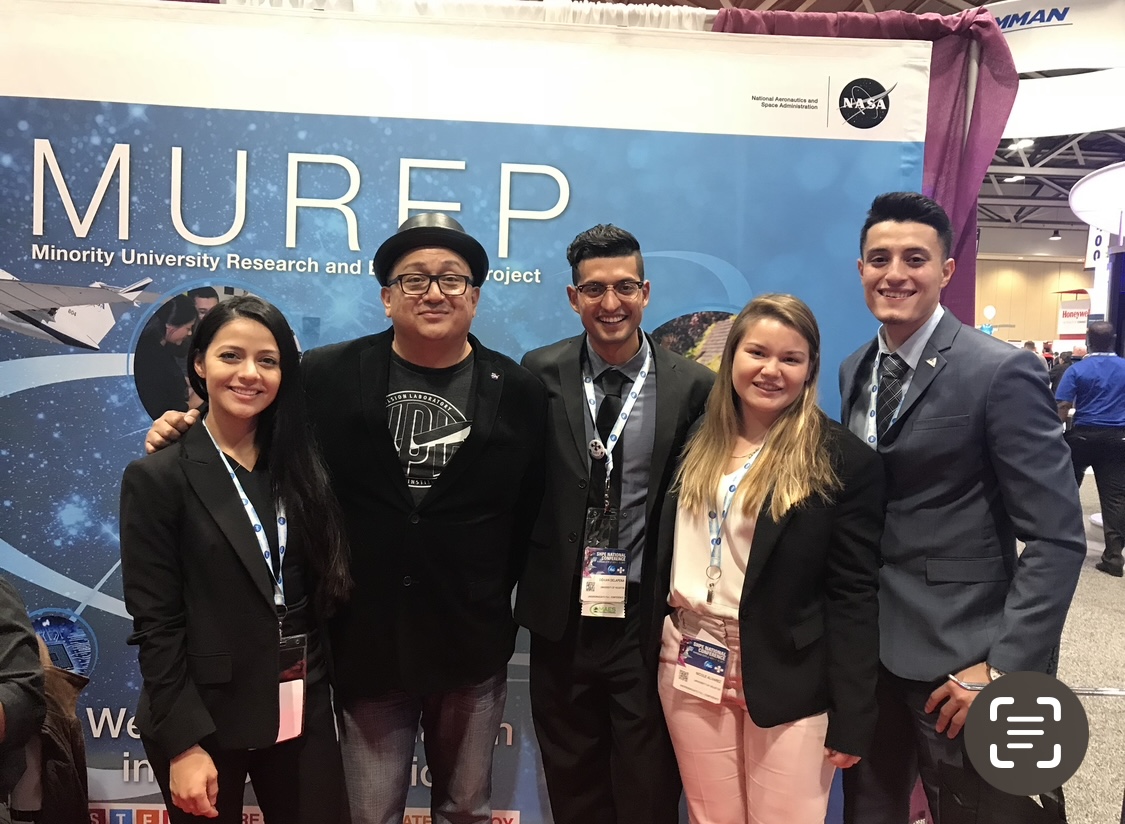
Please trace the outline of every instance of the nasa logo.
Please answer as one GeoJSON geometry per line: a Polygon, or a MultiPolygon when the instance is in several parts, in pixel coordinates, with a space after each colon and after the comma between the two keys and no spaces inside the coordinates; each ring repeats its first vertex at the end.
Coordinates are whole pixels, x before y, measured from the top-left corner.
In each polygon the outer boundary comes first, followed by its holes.
{"type": "Polygon", "coordinates": [[[867,78],[860,78],[845,84],[839,98],[839,109],[844,121],[855,128],[868,129],[877,126],[885,120],[889,112],[890,93],[896,88],[886,89],[877,81],[867,78]]]}

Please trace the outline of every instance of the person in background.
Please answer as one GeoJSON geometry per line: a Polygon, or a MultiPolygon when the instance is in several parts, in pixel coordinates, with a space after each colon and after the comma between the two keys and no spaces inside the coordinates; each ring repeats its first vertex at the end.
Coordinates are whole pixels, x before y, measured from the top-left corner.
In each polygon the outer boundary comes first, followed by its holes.
{"type": "Polygon", "coordinates": [[[887,484],[886,522],[880,547],[879,608],[880,631],[879,714],[871,756],[844,774],[845,824],[901,824],[907,817],[911,792],[919,772],[936,824],[973,819],[981,807],[991,809],[989,824],[1026,824],[1041,809],[1032,799],[1004,794],[981,779],[965,756],[960,732],[977,691],[964,686],[986,684],[1011,671],[1053,671],[1060,638],[1086,550],[1082,513],[1070,463],[1043,368],[1034,355],[965,326],[940,304],[941,291],[954,274],[951,224],[942,206],[918,193],[896,192],[875,197],[860,235],[859,276],[869,310],[881,324],[876,336],[844,361],[840,369],[842,421],[883,458],[887,484]],[[1026,545],[1017,556],[1017,539],[1026,545]]]}
{"type": "Polygon", "coordinates": [[[207,286],[193,289],[188,292],[188,296],[193,300],[198,320],[202,320],[207,314],[219,304],[219,296],[217,291],[213,287],[207,286]]]}
{"type": "Polygon", "coordinates": [[[1086,357],[1087,349],[1084,344],[1076,344],[1070,352],[1061,352],[1052,366],[1050,373],[1050,383],[1052,395],[1055,395],[1062,378],[1065,373],[1073,363],[1080,361],[1086,357]]]}
{"type": "Polygon", "coordinates": [[[878,665],[878,546],[883,524],[883,479],[880,457],[818,409],[816,384],[820,362],[820,333],[809,307],[792,295],[763,295],[750,302],[734,320],[704,417],[689,440],[660,532],[660,558],[670,558],[669,603],[674,611],[665,620],[658,687],[680,766],[692,824],[819,824],[824,821],[834,769],[851,767],[868,753],[876,721],[875,689],[878,665]]]}
{"type": "MultiPolygon", "coordinates": [[[[43,670],[39,658],[38,643],[20,593],[4,578],[0,576],[0,821],[5,823],[20,815],[20,811],[9,808],[9,796],[23,775],[28,764],[24,748],[39,732],[46,713],[43,670]]],[[[25,816],[14,820],[35,820],[25,816]]]]}
{"type": "Polygon", "coordinates": [[[1101,560],[1095,565],[1098,570],[1114,577],[1123,576],[1125,540],[1125,360],[1114,352],[1115,334],[1112,323],[1099,321],[1090,324],[1087,331],[1089,355],[1071,365],[1062,377],[1056,395],[1060,419],[1065,423],[1073,407],[1073,427],[1065,436],[1070,447],[1075,479],[1080,486],[1087,469],[1092,467],[1099,497],[1106,545],[1101,560]]]}
{"type": "Polygon", "coordinates": [[[160,307],[144,328],[138,341],[133,366],[135,382],[140,400],[147,413],[155,419],[167,410],[187,412],[188,381],[184,371],[177,362],[174,350],[190,337],[198,316],[192,300],[185,295],[177,295],[160,307]]]}
{"type": "Polygon", "coordinates": [[[121,549],[124,598],[135,628],[128,641],[138,646],[143,684],[136,718],[143,745],[174,824],[213,818],[224,824],[241,823],[245,779],[249,775],[266,824],[341,824],[348,820],[343,770],[331,705],[323,634],[327,617],[347,598],[351,585],[342,519],[306,420],[301,364],[293,333],[279,310],[259,298],[237,297],[212,310],[200,323],[189,349],[192,388],[209,403],[202,425],[190,429],[178,445],[129,464],[121,485],[121,549]]]}
{"type": "Polygon", "coordinates": [[[1037,351],[1036,344],[1032,341],[1028,340],[1023,344],[1023,348],[1030,351],[1035,355],[1042,365],[1045,371],[1049,371],[1049,365],[1045,357],[1037,351]]]}

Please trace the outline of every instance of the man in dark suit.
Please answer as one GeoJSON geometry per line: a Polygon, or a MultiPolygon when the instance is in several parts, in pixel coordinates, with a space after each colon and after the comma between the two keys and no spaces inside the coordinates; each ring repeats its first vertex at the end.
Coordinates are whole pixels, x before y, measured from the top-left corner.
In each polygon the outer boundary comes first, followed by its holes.
{"type": "Polygon", "coordinates": [[[1033,821],[1024,805],[1040,810],[1030,799],[1004,795],[979,779],[964,753],[961,730],[976,693],[959,684],[985,684],[1011,671],[1053,671],[1060,636],[1085,553],[1082,515],[1069,457],[1041,363],[1032,355],[964,325],[940,305],[940,292],[954,274],[951,222],[938,204],[916,193],[889,193],[875,199],[862,231],[859,271],[869,309],[882,325],[876,338],[843,361],[840,373],[843,423],[883,456],[887,480],[887,514],[881,546],[879,718],[871,756],[845,773],[845,820],[851,824],[903,824],[914,779],[920,773],[935,821],[1021,822],[1033,821]],[[1017,556],[1016,539],[1026,546],[1017,556]]]}
{"type": "MultiPolygon", "coordinates": [[[[542,495],[545,401],[542,385],[512,360],[483,346],[469,331],[489,265],[486,252],[456,221],[441,213],[412,216],[377,251],[373,265],[392,330],[307,352],[302,365],[310,417],[346,521],[355,589],[331,627],[331,648],[348,794],[354,824],[401,824],[411,781],[416,736],[421,722],[430,777],[432,820],[437,824],[473,824],[491,821],[491,767],[506,695],[506,665],[513,651],[516,630],[510,599],[542,495]]],[[[171,434],[167,418],[149,434],[150,448],[171,434]]]]}
{"type": "Polygon", "coordinates": [[[656,663],[668,591],[657,591],[656,548],[654,528],[690,424],[702,413],[714,376],[709,370],[655,345],[639,328],[650,291],[637,238],[616,226],[599,225],[579,235],[567,250],[574,285],[566,287],[571,305],[581,319],[586,333],[528,353],[522,362],[548,389],[548,473],[544,508],[536,525],[527,564],[517,591],[516,618],[531,631],[530,702],[555,824],[676,824],[681,790],[678,771],[656,688],[656,663]],[[604,577],[616,580],[612,596],[587,590],[599,561],[595,549],[616,550],[626,562],[604,577]]]}

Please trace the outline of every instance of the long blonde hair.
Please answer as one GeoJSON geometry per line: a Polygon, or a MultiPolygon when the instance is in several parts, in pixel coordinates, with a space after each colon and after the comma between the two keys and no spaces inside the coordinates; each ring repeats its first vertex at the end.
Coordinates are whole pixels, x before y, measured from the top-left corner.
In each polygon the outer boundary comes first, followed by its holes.
{"type": "Polygon", "coordinates": [[[840,485],[825,445],[826,417],[817,405],[816,383],[820,364],[820,334],[815,318],[806,303],[789,294],[766,294],[753,299],[735,319],[723,351],[718,376],[708,398],[704,420],[688,442],[677,477],[681,504],[693,512],[716,507],[717,488],[742,427],[742,403],[732,384],[732,361],[749,328],[761,319],[772,318],[800,334],[809,345],[809,374],[800,395],[775,421],[754,464],[739,487],[734,502],[747,517],[755,517],[768,497],[771,516],[776,522],[791,508],[813,495],[828,495],[840,485]]]}

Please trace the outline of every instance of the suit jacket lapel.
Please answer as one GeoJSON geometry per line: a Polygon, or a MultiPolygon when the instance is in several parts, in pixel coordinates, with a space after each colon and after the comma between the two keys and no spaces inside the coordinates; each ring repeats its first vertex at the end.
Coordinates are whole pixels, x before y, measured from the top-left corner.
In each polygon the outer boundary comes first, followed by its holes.
{"type": "MultiPolygon", "coordinates": [[[[243,506],[226,469],[219,457],[218,452],[200,423],[188,431],[184,437],[180,463],[188,482],[247,570],[264,599],[273,608],[273,582],[243,506]]],[[[269,515],[259,513],[263,518],[269,515]]]]}
{"type": "Polygon", "coordinates": [[[589,458],[585,419],[588,414],[585,394],[582,388],[583,379],[581,368],[582,348],[585,344],[585,336],[581,335],[568,341],[568,346],[564,356],[560,358],[558,363],[560,388],[563,397],[564,407],[572,436],[582,467],[589,467],[589,458]]]}
{"type": "Polygon", "coordinates": [[[924,348],[913,374],[899,413],[893,425],[888,429],[886,441],[893,441],[904,420],[924,394],[938,374],[944,369],[947,362],[943,354],[950,346],[961,326],[960,321],[955,318],[949,310],[945,312],[924,348]]]}
{"type": "Polygon", "coordinates": [[[844,369],[844,382],[841,395],[842,410],[841,423],[848,427],[855,404],[858,401],[861,387],[867,386],[867,382],[875,352],[877,351],[877,342],[873,339],[864,350],[856,356],[854,366],[844,369]]]}
{"type": "Polygon", "coordinates": [[[652,348],[656,370],[655,426],[646,503],[646,524],[650,523],[659,492],[662,487],[661,480],[668,463],[680,457],[671,454],[673,444],[686,421],[681,422],[684,412],[684,402],[687,394],[682,375],[678,369],[676,361],[649,337],[649,343],[652,348]]]}
{"type": "Polygon", "coordinates": [[[368,464],[371,472],[383,472],[390,487],[396,489],[405,506],[413,509],[414,505],[389,428],[387,413],[387,401],[393,332],[389,331],[374,338],[371,345],[359,357],[359,387],[363,416],[371,437],[365,440],[370,443],[373,454],[368,464]]]}
{"type": "Polygon", "coordinates": [[[777,545],[787,525],[795,512],[795,508],[790,508],[779,522],[773,519],[769,511],[771,502],[768,497],[758,514],[746,569],[743,590],[742,603],[750,603],[750,593],[760,577],[770,556],[777,545]]]}

